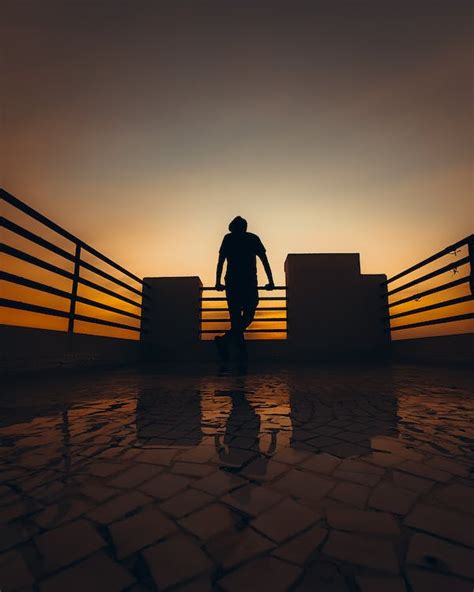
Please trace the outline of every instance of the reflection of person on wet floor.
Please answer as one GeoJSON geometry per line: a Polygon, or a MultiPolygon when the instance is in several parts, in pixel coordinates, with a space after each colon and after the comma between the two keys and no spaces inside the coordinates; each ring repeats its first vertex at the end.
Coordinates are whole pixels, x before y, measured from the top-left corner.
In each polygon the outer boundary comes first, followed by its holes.
{"type": "Polygon", "coordinates": [[[251,458],[259,458],[260,462],[254,467],[255,473],[265,476],[267,464],[271,456],[275,452],[277,443],[277,430],[271,430],[270,435],[271,440],[267,452],[261,451],[260,432],[261,423],[260,417],[248,400],[244,389],[239,388],[231,391],[216,391],[214,395],[231,397],[232,407],[226,423],[225,432],[222,443],[219,435],[215,435],[215,447],[223,466],[239,468],[251,458]],[[246,446],[242,441],[238,442],[240,437],[248,441],[246,446]],[[241,436],[242,429],[246,434],[241,436]]]}
{"type": "Polygon", "coordinates": [[[258,287],[256,257],[261,258],[269,283],[264,287],[269,290],[275,289],[271,269],[266,254],[265,248],[257,235],[247,232],[247,221],[238,215],[229,225],[230,233],[225,236],[220,248],[216,274],[216,290],[221,291],[225,289],[231,324],[231,328],[223,335],[215,338],[219,354],[223,360],[227,360],[229,356],[229,346],[232,341],[236,344],[241,358],[245,359],[246,351],[244,333],[248,326],[252,323],[258,303],[258,287]],[[221,282],[224,261],[227,261],[225,280],[225,287],[221,282]]]}

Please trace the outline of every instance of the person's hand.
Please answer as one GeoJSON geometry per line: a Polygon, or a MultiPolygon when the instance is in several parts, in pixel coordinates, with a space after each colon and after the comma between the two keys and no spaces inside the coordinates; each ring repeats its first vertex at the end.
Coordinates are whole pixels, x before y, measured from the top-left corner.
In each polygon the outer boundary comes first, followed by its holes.
{"type": "Polygon", "coordinates": [[[218,282],[215,285],[215,289],[218,291],[223,291],[225,290],[225,286],[222,283],[218,282]]]}
{"type": "Polygon", "coordinates": [[[265,290],[266,290],[270,291],[275,289],[275,285],[273,281],[265,285],[265,290]]]}

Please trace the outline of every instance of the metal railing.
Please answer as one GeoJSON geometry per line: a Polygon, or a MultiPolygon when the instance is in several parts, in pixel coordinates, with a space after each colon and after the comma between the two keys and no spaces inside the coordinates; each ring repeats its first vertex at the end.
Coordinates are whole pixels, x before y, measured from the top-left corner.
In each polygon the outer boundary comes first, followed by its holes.
{"type": "MultiPolygon", "coordinates": [[[[256,310],[256,316],[246,333],[250,333],[266,335],[283,334],[287,334],[287,305],[286,286],[277,286],[271,291],[266,290],[264,286],[259,286],[259,305],[256,310]],[[284,327],[260,328],[255,328],[256,323],[263,323],[282,324],[284,327]],[[271,312],[281,311],[285,314],[282,316],[274,316],[264,317],[259,315],[266,311],[271,312]],[[272,306],[262,306],[261,303],[269,303],[284,303],[284,305],[272,306]],[[283,292],[283,295],[274,295],[275,292],[283,292]],[[266,295],[260,295],[262,292],[266,295]]],[[[222,333],[230,328],[230,322],[229,311],[227,306],[218,307],[206,306],[206,303],[211,303],[226,302],[226,298],[222,292],[216,291],[215,287],[203,287],[200,292],[214,292],[221,295],[217,296],[201,296],[201,305],[200,309],[201,319],[201,326],[200,335],[217,335],[222,333]],[[205,316],[208,313],[222,313],[216,318],[205,316]],[[206,328],[210,324],[219,324],[220,328],[206,328]]]]}
{"type": "Polygon", "coordinates": [[[74,264],[72,272],[10,245],[0,241],[0,252],[21,261],[71,281],[70,290],[65,290],[10,272],[0,269],[0,280],[69,300],[69,311],[8,298],[0,298],[0,307],[19,310],[68,319],[67,331],[71,333],[75,332],[75,321],[81,321],[136,332],[147,332],[143,325],[148,321],[146,313],[149,309],[144,302],[151,298],[146,292],[147,284],[141,279],[92,247],[79,239],[45,216],[4,190],[0,188],[0,204],[3,200],[15,209],[72,243],[73,252],[68,251],[30,230],[3,216],[0,217],[0,226],[35,245],[39,246],[60,257],[65,261],[74,264]],[[77,313],[75,306],[79,303],[140,321],[138,326],[77,313]],[[81,295],[77,292],[82,285],[125,303],[134,309],[134,312],[81,295]],[[118,272],[134,281],[135,285],[122,280],[83,259],[83,253],[88,253],[118,272]],[[127,296],[97,282],[104,279],[127,291],[127,296]],[[89,280],[81,274],[84,269],[98,277],[97,281],[89,280]],[[136,300],[137,295],[141,300],[136,300]]]}
{"type": "MultiPolygon", "coordinates": [[[[474,235],[470,235],[390,278],[380,285],[386,290],[384,296],[392,297],[396,294],[409,291],[407,295],[390,302],[382,308],[387,314],[382,318],[386,323],[396,319],[436,310],[442,313],[444,308],[474,300],[474,235]],[[423,298],[458,287],[468,283],[470,294],[442,299],[442,301],[394,312],[394,308],[412,302],[418,302],[423,298]],[[436,269],[391,289],[389,285],[448,255],[457,257],[458,251],[467,246],[467,254],[436,269]],[[467,273],[456,279],[451,279],[433,287],[426,288],[426,282],[450,272],[454,275],[460,273],[460,268],[467,273]],[[415,291],[410,289],[421,284],[425,284],[424,289],[415,291]]],[[[474,318],[474,312],[440,316],[435,318],[388,327],[386,331],[394,331],[461,321],[474,318]]]]}

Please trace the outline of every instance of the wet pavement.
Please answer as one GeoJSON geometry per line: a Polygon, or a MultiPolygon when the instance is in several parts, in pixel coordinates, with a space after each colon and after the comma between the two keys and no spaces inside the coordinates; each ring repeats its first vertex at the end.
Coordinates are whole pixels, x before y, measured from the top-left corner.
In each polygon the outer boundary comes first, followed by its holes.
{"type": "Polygon", "coordinates": [[[272,367],[220,374],[206,366],[192,369],[150,368],[24,379],[2,385],[0,403],[0,591],[38,590],[42,592],[197,591],[397,592],[472,592],[474,573],[474,500],[472,462],[474,457],[473,382],[465,371],[393,366],[359,368],[352,366],[272,367]]]}

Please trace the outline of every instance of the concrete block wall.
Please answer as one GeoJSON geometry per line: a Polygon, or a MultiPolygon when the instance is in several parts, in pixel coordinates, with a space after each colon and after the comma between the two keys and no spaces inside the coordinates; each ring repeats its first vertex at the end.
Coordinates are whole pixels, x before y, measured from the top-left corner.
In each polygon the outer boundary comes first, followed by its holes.
{"type": "Polygon", "coordinates": [[[196,359],[199,355],[199,347],[201,343],[199,338],[200,322],[201,291],[202,283],[198,276],[189,277],[150,277],[143,279],[150,287],[149,293],[151,297],[149,330],[148,334],[143,335],[142,340],[149,359],[196,359]]]}
{"type": "Polygon", "coordinates": [[[288,340],[289,348],[293,356],[324,358],[380,352],[385,351],[390,341],[390,334],[384,330],[386,326],[382,321],[383,312],[382,307],[386,299],[380,285],[386,279],[385,275],[364,275],[360,273],[360,255],[355,254],[289,254],[285,263],[288,305],[288,340]]]}

